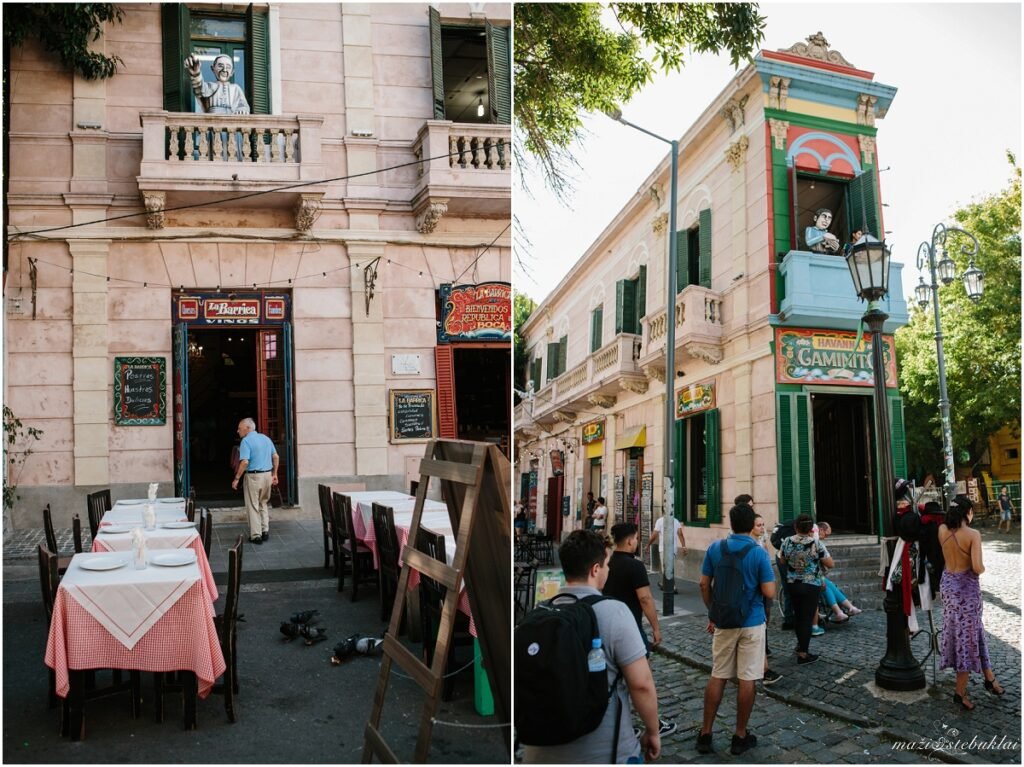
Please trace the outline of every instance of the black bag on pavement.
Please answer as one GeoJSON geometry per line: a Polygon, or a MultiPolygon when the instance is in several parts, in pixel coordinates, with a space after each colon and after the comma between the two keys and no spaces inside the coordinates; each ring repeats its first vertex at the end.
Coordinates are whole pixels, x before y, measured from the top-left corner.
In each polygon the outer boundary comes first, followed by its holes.
{"type": "Polygon", "coordinates": [[[592,605],[607,598],[597,594],[579,598],[569,594],[563,594],[540,604],[526,615],[514,631],[515,705],[514,723],[519,741],[525,745],[548,746],[568,743],[596,729],[602,720],[619,678],[609,688],[606,670],[590,673],[587,658],[594,638],[599,637],[598,623],[592,605]]]}
{"type": "Polygon", "coordinates": [[[719,629],[741,628],[750,613],[751,606],[746,598],[742,564],[747,554],[757,545],[752,539],[750,544],[742,549],[732,550],[728,547],[728,539],[719,544],[722,554],[721,558],[714,568],[711,604],[709,610],[709,618],[719,629]]]}

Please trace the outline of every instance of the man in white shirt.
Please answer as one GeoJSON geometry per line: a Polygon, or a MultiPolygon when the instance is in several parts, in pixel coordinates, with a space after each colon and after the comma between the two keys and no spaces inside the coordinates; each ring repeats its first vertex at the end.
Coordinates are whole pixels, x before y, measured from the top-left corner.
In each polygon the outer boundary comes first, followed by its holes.
{"type": "Polygon", "coordinates": [[[604,497],[599,497],[593,512],[592,526],[594,531],[602,535],[605,534],[608,512],[604,497]]]}
{"type": "MultiPolygon", "coordinates": [[[[683,523],[670,516],[670,532],[665,536],[666,544],[660,547],[664,556],[676,557],[676,544],[680,547],[681,553],[684,557],[688,551],[685,539],[685,529],[683,523]]],[[[647,544],[648,548],[657,543],[663,537],[664,529],[664,516],[658,516],[647,544]]],[[[668,590],[668,584],[660,583],[662,590],[668,590]]],[[[672,593],[675,593],[674,583],[672,585],[672,593]]]]}

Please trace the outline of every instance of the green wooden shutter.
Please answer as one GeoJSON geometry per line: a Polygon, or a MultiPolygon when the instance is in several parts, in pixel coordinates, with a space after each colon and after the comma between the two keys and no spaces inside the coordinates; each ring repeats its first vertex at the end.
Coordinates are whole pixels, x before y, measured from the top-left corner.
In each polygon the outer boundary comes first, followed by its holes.
{"type": "Polygon", "coordinates": [[[547,346],[547,366],[546,383],[551,381],[559,375],[557,371],[559,350],[559,343],[549,343],[547,346]]]}
{"type": "Polygon", "coordinates": [[[790,520],[802,513],[813,514],[813,474],[811,464],[811,453],[810,396],[802,392],[777,392],[776,401],[779,501],[779,520],[790,520]]]}
{"type": "Polygon", "coordinates": [[[789,184],[791,210],[790,233],[791,247],[795,250],[802,250],[807,248],[803,235],[803,228],[800,224],[800,209],[798,203],[797,180],[797,174],[795,166],[790,166],[787,171],[789,184]]]}
{"type": "Polygon", "coordinates": [[[442,40],[440,14],[438,10],[432,7],[429,10],[429,28],[430,38],[434,120],[445,120],[445,99],[443,73],[442,40]]]}
{"type": "Polygon", "coordinates": [[[636,282],[636,332],[640,334],[642,327],[640,320],[646,315],[646,284],[647,280],[646,273],[646,266],[642,264],[639,268],[639,275],[636,282]]]}
{"type": "Polygon", "coordinates": [[[603,314],[603,306],[598,306],[592,311],[591,336],[591,353],[595,352],[602,347],[603,314]]]}
{"type": "Polygon", "coordinates": [[[721,458],[720,453],[720,410],[712,409],[705,412],[705,436],[706,498],[708,510],[708,524],[721,522],[721,506],[720,469],[721,458]]]}
{"type": "Polygon", "coordinates": [[[533,387],[535,392],[541,388],[542,358],[538,357],[531,362],[531,379],[534,385],[533,387]]]}
{"type": "Polygon", "coordinates": [[[907,462],[903,402],[901,396],[888,396],[889,415],[891,431],[891,445],[893,456],[893,463],[895,478],[907,478],[908,473],[907,462]]]}
{"type": "Polygon", "coordinates": [[[849,213],[849,226],[851,231],[866,226],[866,231],[875,236],[879,235],[877,196],[875,191],[874,174],[873,170],[868,169],[850,181],[847,187],[847,206],[849,213]]]}
{"type": "Polygon", "coordinates": [[[558,375],[564,374],[567,369],[567,336],[563,336],[560,340],[558,345],[559,349],[558,354],[558,375]]]}
{"type": "Polygon", "coordinates": [[[249,90],[248,96],[252,114],[270,114],[270,75],[268,18],[265,12],[255,10],[251,3],[246,10],[246,26],[249,51],[246,60],[246,78],[249,90]]]}
{"type": "Polygon", "coordinates": [[[184,59],[191,53],[190,44],[190,10],[184,3],[165,3],[161,7],[163,84],[163,108],[169,112],[194,112],[190,79],[184,68],[184,59]]]}
{"type": "Polygon", "coordinates": [[[487,38],[488,76],[490,115],[491,123],[511,124],[511,74],[509,48],[509,27],[494,27],[488,22],[486,26],[487,38]]]}
{"type": "Polygon", "coordinates": [[[677,232],[677,251],[676,274],[676,294],[680,293],[689,283],[688,276],[689,248],[689,232],[685,230],[677,232]]]}
{"type": "Polygon", "coordinates": [[[674,474],[674,517],[679,520],[686,520],[686,479],[687,475],[686,446],[687,423],[685,419],[675,420],[675,437],[674,474]]]}
{"type": "Polygon", "coordinates": [[[699,211],[699,284],[706,288],[711,288],[712,276],[712,233],[711,208],[699,211]]]}
{"type": "Polygon", "coordinates": [[[623,332],[625,317],[623,312],[625,288],[626,280],[620,280],[616,282],[616,304],[615,325],[614,330],[616,335],[623,332]]]}

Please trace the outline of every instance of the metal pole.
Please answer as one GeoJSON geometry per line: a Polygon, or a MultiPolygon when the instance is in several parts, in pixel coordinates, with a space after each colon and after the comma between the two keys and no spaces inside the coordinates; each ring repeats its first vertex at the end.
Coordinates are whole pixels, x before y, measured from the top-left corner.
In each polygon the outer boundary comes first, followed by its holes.
{"type": "Polygon", "coordinates": [[[672,520],[674,516],[674,452],[675,402],[674,395],[675,373],[675,310],[677,287],[676,275],[677,267],[677,205],[678,141],[671,142],[670,182],[669,241],[667,268],[666,335],[665,368],[666,390],[664,443],[663,447],[664,461],[663,539],[661,545],[664,579],[663,600],[663,615],[669,616],[674,614],[674,557],[668,553],[674,550],[674,538],[670,538],[669,532],[673,530],[672,520]]]}
{"type": "Polygon", "coordinates": [[[935,235],[928,250],[935,329],[935,337],[937,352],[939,388],[939,405],[945,467],[945,483],[946,509],[956,495],[955,465],[952,440],[950,412],[950,404],[948,399],[946,373],[944,358],[939,299],[939,287],[937,281],[935,261],[935,235]]]}

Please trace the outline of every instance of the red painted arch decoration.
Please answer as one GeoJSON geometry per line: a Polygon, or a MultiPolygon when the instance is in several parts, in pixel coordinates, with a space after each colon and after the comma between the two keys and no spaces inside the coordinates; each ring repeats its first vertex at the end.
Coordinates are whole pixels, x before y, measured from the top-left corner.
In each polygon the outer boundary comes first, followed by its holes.
{"type": "Polygon", "coordinates": [[[838,133],[826,133],[821,130],[799,126],[790,126],[787,132],[787,164],[796,166],[799,171],[803,171],[851,178],[862,172],[859,143],[856,137],[838,133]]]}

